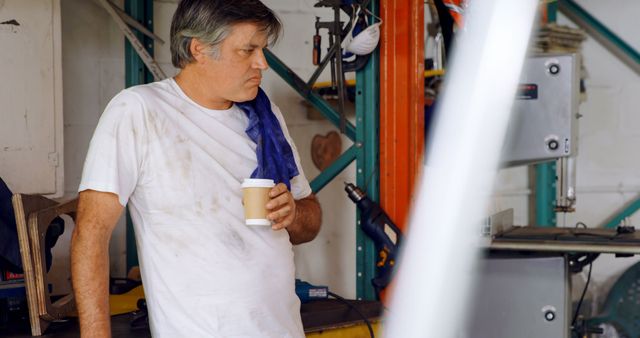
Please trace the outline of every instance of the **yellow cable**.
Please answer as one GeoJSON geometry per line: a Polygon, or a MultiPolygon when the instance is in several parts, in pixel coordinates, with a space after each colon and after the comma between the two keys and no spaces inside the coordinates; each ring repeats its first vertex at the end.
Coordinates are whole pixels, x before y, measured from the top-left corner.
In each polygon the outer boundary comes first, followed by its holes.
{"type": "Polygon", "coordinates": [[[445,70],[443,69],[439,69],[441,70],[428,70],[424,71],[424,77],[426,78],[438,76],[441,76],[445,74],[445,70]]]}

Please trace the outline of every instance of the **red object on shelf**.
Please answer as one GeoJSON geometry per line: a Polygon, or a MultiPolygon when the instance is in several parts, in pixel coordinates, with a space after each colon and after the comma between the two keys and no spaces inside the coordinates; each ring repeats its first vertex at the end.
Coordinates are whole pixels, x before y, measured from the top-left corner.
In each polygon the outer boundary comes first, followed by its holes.
{"type": "Polygon", "coordinates": [[[24,279],[24,274],[20,274],[11,272],[6,270],[3,276],[3,280],[8,281],[24,279]]]}

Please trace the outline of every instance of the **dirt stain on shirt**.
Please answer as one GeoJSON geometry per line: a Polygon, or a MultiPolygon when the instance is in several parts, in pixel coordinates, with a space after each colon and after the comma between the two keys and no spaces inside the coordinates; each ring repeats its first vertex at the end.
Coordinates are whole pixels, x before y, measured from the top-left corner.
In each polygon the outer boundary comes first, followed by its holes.
{"type": "Polygon", "coordinates": [[[231,229],[224,234],[224,238],[220,240],[225,246],[230,254],[232,254],[239,258],[245,258],[250,256],[250,253],[246,244],[240,235],[235,230],[231,229]]]}

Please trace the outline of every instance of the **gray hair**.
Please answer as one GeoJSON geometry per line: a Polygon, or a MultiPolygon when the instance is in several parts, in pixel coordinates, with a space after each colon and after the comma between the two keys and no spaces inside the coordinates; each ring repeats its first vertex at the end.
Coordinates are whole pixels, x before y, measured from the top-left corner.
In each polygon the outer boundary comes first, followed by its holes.
{"type": "Polygon", "coordinates": [[[282,29],[282,24],[273,11],[257,0],[181,0],[173,16],[170,33],[170,47],[172,63],[176,68],[183,68],[194,60],[190,50],[191,40],[196,39],[211,47],[211,55],[216,59],[219,55],[219,45],[231,32],[233,25],[240,23],[254,23],[267,33],[269,44],[273,44],[278,38],[282,29]]]}

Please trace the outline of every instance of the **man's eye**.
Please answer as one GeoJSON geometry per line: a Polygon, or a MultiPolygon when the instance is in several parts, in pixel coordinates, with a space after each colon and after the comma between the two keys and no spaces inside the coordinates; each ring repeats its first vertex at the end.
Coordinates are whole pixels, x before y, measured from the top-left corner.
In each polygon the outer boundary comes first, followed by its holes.
{"type": "Polygon", "coordinates": [[[249,54],[253,53],[254,49],[243,49],[242,51],[247,54],[249,54]]]}

